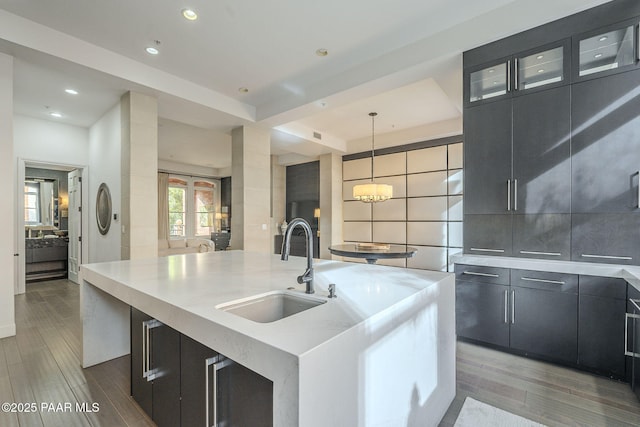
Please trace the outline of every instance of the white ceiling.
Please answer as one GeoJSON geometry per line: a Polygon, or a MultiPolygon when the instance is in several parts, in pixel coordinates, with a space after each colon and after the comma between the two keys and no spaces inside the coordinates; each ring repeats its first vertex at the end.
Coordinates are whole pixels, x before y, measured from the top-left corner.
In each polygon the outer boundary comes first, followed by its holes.
{"type": "MultiPolygon", "coordinates": [[[[230,128],[250,123],[280,130],[273,132],[272,152],[279,154],[317,155],[326,152],[352,152],[350,141],[372,134],[368,112],[377,110],[376,133],[397,131],[461,117],[461,52],[600,3],[604,0],[483,0],[400,0],[393,2],[378,0],[327,0],[320,2],[293,0],[256,1],[252,0],[135,0],[112,0],[99,2],[82,0],[0,0],[0,51],[15,56],[15,113],[50,119],[49,110],[61,111],[63,123],[89,127],[129,89],[158,96],[159,113],[169,128],[180,128],[179,122],[204,129],[190,158],[185,157],[187,141],[180,142],[180,149],[164,143],[159,152],[167,160],[181,152],[181,161],[212,167],[231,162],[225,153],[213,161],[197,154],[208,137],[217,148],[229,143],[230,128]],[[199,13],[198,21],[186,21],[179,12],[188,5],[199,13]],[[150,56],[143,49],[159,40],[160,55],[150,56]],[[76,96],[65,95],[63,89],[71,86],[81,93],[76,96]],[[326,58],[315,55],[317,48],[329,49],[326,58]],[[313,131],[323,133],[321,142],[312,137],[313,131]],[[249,93],[238,92],[239,87],[248,87],[249,93]]],[[[172,131],[170,141],[179,140],[172,131]]]]}

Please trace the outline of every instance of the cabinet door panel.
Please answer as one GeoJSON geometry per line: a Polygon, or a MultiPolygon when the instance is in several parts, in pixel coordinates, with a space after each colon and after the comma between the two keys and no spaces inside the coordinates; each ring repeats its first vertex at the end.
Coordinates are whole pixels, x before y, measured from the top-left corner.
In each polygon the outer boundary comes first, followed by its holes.
{"type": "Polygon", "coordinates": [[[207,371],[205,369],[205,360],[218,355],[215,351],[184,335],[181,335],[181,382],[180,387],[182,391],[181,412],[181,426],[201,426],[206,425],[206,396],[205,391],[207,371]]]}
{"type": "Polygon", "coordinates": [[[131,394],[134,399],[145,412],[151,417],[153,404],[152,399],[152,382],[147,381],[143,376],[143,343],[145,339],[142,328],[143,322],[152,319],[151,317],[131,306],[131,394]]]}
{"type": "Polygon", "coordinates": [[[574,294],[524,288],[511,288],[514,292],[513,304],[511,308],[513,316],[510,339],[511,348],[559,360],[573,363],[577,362],[577,321],[578,295],[574,294]]]}
{"type": "Polygon", "coordinates": [[[578,364],[596,370],[603,374],[613,376],[617,378],[624,378],[625,372],[624,339],[625,317],[626,301],[609,298],[604,298],[588,295],[580,295],[579,302],[578,364]]]}
{"type": "Polygon", "coordinates": [[[570,213],[571,180],[570,145],[570,86],[564,86],[518,97],[513,99],[513,160],[514,212],[527,214],[546,213],[570,213]]]}
{"type": "Polygon", "coordinates": [[[571,256],[570,246],[571,244],[571,214],[540,214],[536,215],[513,215],[513,255],[520,257],[546,259],[569,260],[571,256]]]}
{"type": "Polygon", "coordinates": [[[166,325],[151,329],[151,346],[152,368],[156,373],[153,383],[153,419],[158,427],[172,427],[180,425],[180,333],[166,325]]]}
{"type": "Polygon", "coordinates": [[[640,71],[631,71],[579,83],[572,85],[572,212],[581,213],[616,213],[638,211],[638,172],[640,168],[640,116],[638,112],[640,108],[640,71]]]}
{"type": "Polygon", "coordinates": [[[640,262],[640,214],[573,214],[572,219],[572,261],[638,265],[640,262]]]}
{"type": "Polygon", "coordinates": [[[456,331],[459,336],[473,339],[492,344],[508,347],[509,343],[509,327],[506,308],[509,286],[461,281],[456,281],[456,331]]]}
{"type": "Polygon", "coordinates": [[[501,256],[510,256],[512,253],[512,215],[507,214],[503,215],[464,215],[463,227],[464,245],[464,252],[469,254],[501,256]]]}
{"type": "Polygon", "coordinates": [[[507,99],[465,109],[464,129],[465,141],[464,147],[465,161],[464,185],[465,189],[465,214],[500,214],[508,211],[508,181],[511,177],[511,136],[512,128],[511,99],[507,99]]]}

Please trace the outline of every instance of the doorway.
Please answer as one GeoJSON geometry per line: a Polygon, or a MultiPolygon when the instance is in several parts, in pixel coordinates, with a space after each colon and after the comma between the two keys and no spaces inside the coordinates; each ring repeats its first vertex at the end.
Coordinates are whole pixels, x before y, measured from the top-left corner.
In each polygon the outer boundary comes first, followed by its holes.
{"type": "MultiPolygon", "coordinates": [[[[58,275],[68,275],[69,280],[79,284],[78,274],[79,266],[88,259],[88,242],[82,236],[88,236],[86,212],[82,208],[83,200],[87,200],[87,186],[82,186],[88,174],[87,166],[64,164],[52,164],[18,158],[17,199],[16,252],[18,256],[14,288],[15,294],[22,294],[26,291],[27,274],[31,280],[58,275]],[[48,195],[38,193],[39,188],[35,183],[40,181],[52,182],[54,191],[50,199],[48,195]],[[24,190],[28,188],[32,192],[29,196],[24,190]],[[66,244],[60,239],[69,240],[66,244]]],[[[44,186],[48,194],[50,186],[44,186]]]]}

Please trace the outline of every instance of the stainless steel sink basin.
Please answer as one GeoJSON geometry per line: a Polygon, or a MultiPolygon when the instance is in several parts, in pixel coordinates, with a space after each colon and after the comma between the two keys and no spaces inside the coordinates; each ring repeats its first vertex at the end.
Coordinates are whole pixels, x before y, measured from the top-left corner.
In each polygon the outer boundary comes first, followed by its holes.
{"type": "Polygon", "coordinates": [[[326,303],[326,300],[301,294],[282,291],[275,291],[218,305],[216,308],[236,315],[257,322],[264,323],[268,323],[276,321],[326,303]]]}

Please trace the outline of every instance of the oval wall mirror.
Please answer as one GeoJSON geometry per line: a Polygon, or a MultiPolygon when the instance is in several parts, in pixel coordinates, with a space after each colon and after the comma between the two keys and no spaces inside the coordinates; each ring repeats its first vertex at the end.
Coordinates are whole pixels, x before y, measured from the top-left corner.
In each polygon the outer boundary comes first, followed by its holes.
{"type": "Polygon", "coordinates": [[[101,183],[98,189],[96,201],[96,219],[99,232],[104,236],[109,230],[111,221],[112,209],[112,202],[109,189],[106,183],[101,183]]]}

